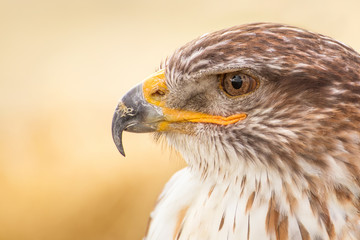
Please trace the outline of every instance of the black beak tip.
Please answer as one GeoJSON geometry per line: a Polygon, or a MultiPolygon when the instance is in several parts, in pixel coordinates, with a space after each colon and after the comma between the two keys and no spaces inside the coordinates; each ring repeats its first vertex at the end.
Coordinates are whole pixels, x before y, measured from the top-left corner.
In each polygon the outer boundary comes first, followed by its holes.
{"type": "Polygon", "coordinates": [[[116,146],[119,152],[125,157],[125,154],[122,142],[122,130],[119,134],[121,135],[113,135],[113,139],[116,146]]]}

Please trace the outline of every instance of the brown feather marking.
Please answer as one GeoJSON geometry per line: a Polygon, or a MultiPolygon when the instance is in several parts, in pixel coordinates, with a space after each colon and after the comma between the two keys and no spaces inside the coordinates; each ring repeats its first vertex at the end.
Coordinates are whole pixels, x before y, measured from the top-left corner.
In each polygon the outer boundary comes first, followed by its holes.
{"type": "Polygon", "coordinates": [[[184,218],[189,208],[189,206],[187,206],[183,208],[179,211],[177,218],[177,221],[175,227],[174,235],[173,236],[173,240],[178,239],[179,239],[179,238],[181,234],[182,227],[184,218]]]}
{"type": "Polygon", "coordinates": [[[257,192],[259,192],[261,188],[261,181],[259,181],[258,184],[257,188],[257,192]]]}
{"type": "Polygon", "coordinates": [[[342,185],[334,188],[337,199],[342,203],[351,202],[353,198],[353,195],[350,190],[346,187],[342,185]]]}
{"type": "Polygon", "coordinates": [[[334,225],[330,218],[329,212],[327,208],[328,207],[324,207],[326,208],[326,212],[322,213],[320,216],[325,225],[328,235],[330,240],[334,240],[336,238],[336,234],[334,225]]]}
{"type": "Polygon", "coordinates": [[[288,240],[288,218],[286,215],[279,224],[277,228],[276,235],[276,239],[279,240],[288,240]]]}
{"type": "MultiPolygon", "coordinates": [[[[325,202],[326,201],[321,201],[319,196],[314,194],[315,193],[310,193],[309,198],[310,205],[312,210],[314,214],[317,213],[324,225],[328,234],[330,240],[334,240],[336,236],[335,229],[333,222],[331,220],[330,216],[329,211],[325,202]]],[[[325,195],[322,199],[323,199],[327,198],[326,197],[325,195]]]]}
{"type": "Polygon", "coordinates": [[[269,234],[274,233],[276,229],[278,223],[279,213],[276,209],[276,205],[275,200],[273,194],[269,201],[269,205],[265,223],[266,231],[269,234]]]}
{"type": "Polygon", "coordinates": [[[208,194],[209,199],[215,187],[215,185],[213,185],[208,193],[208,194]]]}
{"type": "Polygon", "coordinates": [[[241,188],[244,188],[244,186],[246,182],[247,178],[246,176],[247,175],[243,176],[241,183],[241,188]]]}
{"type": "Polygon", "coordinates": [[[251,208],[253,204],[255,196],[255,190],[249,197],[246,205],[245,212],[245,213],[249,213],[248,212],[251,208]]]}
{"type": "Polygon", "coordinates": [[[236,226],[236,221],[237,213],[238,203],[236,206],[233,222],[233,232],[235,232],[236,226]]]}
{"type": "Polygon", "coordinates": [[[243,194],[244,190],[244,189],[243,187],[240,193],[240,196],[239,197],[241,198],[243,194]]]}
{"type": "Polygon", "coordinates": [[[207,173],[208,167],[208,163],[206,162],[205,162],[202,173],[202,178],[204,178],[205,180],[207,173]]]}
{"type": "Polygon", "coordinates": [[[303,240],[310,240],[310,235],[309,233],[301,222],[298,221],[298,224],[300,231],[302,239],[303,240]]]}
{"type": "Polygon", "coordinates": [[[360,197],[356,198],[354,201],[354,205],[357,210],[359,218],[359,223],[360,221],[360,197]]]}
{"type": "Polygon", "coordinates": [[[241,183],[241,190],[240,197],[242,197],[244,191],[244,187],[246,182],[246,176],[247,175],[243,176],[241,183]]]}
{"type": "Polygon", "coordinates": [[[228,185],[225,191],[223,196],[225,196],[229,189],[230,185],[228,185]]]}
{"type": "Polygon", "coordinates": [[[183,228],[183,227],[182,225],[177,236],[176,240],[179,240],[180,239],[183,228]]]}
{"type": "Polygon", "coordinates": [[[283,190],[285,193],[287,201],[289,205],[291,214],[293,214],[298,204],[297,200],[294,196],[291,190],[291,186],[290,188],[289,185],[285,182],[283,182],[283,190]]]}
{"type": "Polygon", "coordinates": [[[218,230],[219,232],[222,228],[224,224],[225,214],[226,213],[224,213],[221,219],[220,225],[219,226],[219,230],[218,230]]]}

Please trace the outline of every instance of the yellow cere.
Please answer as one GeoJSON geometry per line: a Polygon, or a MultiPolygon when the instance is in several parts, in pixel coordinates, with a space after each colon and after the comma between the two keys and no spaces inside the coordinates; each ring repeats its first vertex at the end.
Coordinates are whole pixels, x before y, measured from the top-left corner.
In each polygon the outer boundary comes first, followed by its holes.
{"type": "Polygon", "coordinates": [[[143,86],[143,91],[145,100],[151,104],[161,107],[162,111],[164,115],[164,122],[159,123],[158,131],[164,131],[168,129],[170,123],[177,122],[188,122],[211,123],[221,125],[226,125],[233,124],[241,120],[243,120],[247,117],[247,113],[242,113],[233,115],[226,117],[214,115],[198,112],[176,109],[165,107],[165,102],[160,99],[153,97],[158,92],[167,93],[168,91],[165,80],[165,73],[164,69],[162,69],[150,76],[144,81],[143,86]]]}
{"type": "Polygon", "coordinates": [[[153,97],[153,93],[154,94],[159,91],[163,92],[167,92],[167,88],[165,80],[165,70],[161,69],[150,76],[146,79],[145,80],[143,84],[143,91],[145,100],[152,104],[160,107],[164,106],[164,102],[160,101],[153,97]]]}

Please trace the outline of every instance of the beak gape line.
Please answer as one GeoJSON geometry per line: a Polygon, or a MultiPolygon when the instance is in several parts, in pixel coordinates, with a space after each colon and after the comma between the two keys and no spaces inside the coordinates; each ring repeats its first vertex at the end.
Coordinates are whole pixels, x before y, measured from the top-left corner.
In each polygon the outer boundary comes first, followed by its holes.
{"type": "Polygon", "coordinates": [[[112,134],[114,142],[121,154],[125,157],[122,141],[122,132],[125,131],[141,133],[160,131],[171,131],[172,129],[171,123],[189,122],[196,123],[208,123],[220,125],[227,125],[235,123],[246,118],[248,114],[242,113],[236,114],[225,117],[223,116],[210,115],[205,113],[191,111],[179,109],[167,108],[163,98],[159,99],[153,96],[158,91],[165,93],[168,91],[165,81],[165,75],[164,70],[160,70],[149,77],[143,83],[136,86],[126,93],[119,103],[115,111],[112,122],[112,134]]]}

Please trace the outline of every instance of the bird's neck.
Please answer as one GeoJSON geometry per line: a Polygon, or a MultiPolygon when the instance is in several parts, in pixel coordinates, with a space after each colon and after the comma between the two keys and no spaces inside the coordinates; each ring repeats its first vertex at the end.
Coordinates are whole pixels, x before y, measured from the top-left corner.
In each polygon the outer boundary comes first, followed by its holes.
{"type": "Polygon", "coordinates": [[[266,179],[279,179],[279,181],[286,180],[291,181],[291,173],[281,172],[275,168],[265,164],[266,162],[256,158],[256,154],[242,154],[243,150],[239,150],[229,146],[225,146],[219,141],[215,139],[203,141],[199,141],[197,137],[176,135],[176,138],[170,137],[168,140],[169,144],[175,148],[182,156],[187,163],[193,175],[205,180],[220,182],[225,181],[232,181],[238,179],[251,179],[258,182],[263,181],[266,179]]]}
{"type": "MultiPolygon", "coordinates": [[[[219,183],[224,182],[233,182],[241,185],[242,180],[246,179],[250,186],[254,186],[258,183],[264,186],[267,184],[269,189],[278,192],[284,191],[285,186],[289,185],[293,185],[303,194],[310,194],[320,196],[326,191],[332,188],[342,189],[341,191],[349,192],[356,197],[359,193],[359,186],[354,184],[348,176],[352,176],[351,169],[341,162],[334,159],[334,163],[326,169],[322,169],[320,165],[314,165],[300,158],[296,159],[294,155],[289,156],[295,159],[283,159],[278,155],[260,154],[252,148],[244,143],[231,146],[225,145],[220,136],[216,136],[212,138],[198,136],[180,135],[169,135],[167,139],[170,145],[177,149],[188,164],[192,174],[205,181],[210,181],[219,183]],[[271,159],[267,156],[274,156],[271,159]]],[[[267,148],[269,152],[277,150],[267,148]]]]}
{"type": "MultiPolygon", "coordinates": [[[[203,207],[205,213],[217,211],[220,206],[225,206],[219,216],[219,229],[223,228],[221,218],[225,218],[226,213],[234,212],[232,206],[242,207],[241,211],[235,210],[236,215],[240,222],[249,222],[250,216],[257,223],[251,228],[256,228],[258,224],[264,223],[267,229],[279,229],[284,223],[292,234],[302,235],[305,228],[308,236],[333,236],[335,227],[341,228],[340,232],[350,231],[344,223],[349,220],[355,222],[358,217],[356,213],[360,210],[359,193],[359,187],[343,176],[350,175],[349,170],[343,169],[342,165],[329,169],[334,170],[341,169],[340,173],[330,175],[329,173],[337,171],[325,171],[315,167],[300,159],[293,159],[303,171],[297,171],[288,164],[286,159],[262,159],[256,158],[257,154],[241,146],[237,149],[226,146],[222,142],[211,139],[207,142],[201,141],[196,138],[176,136],[168,142],[177,149],[189,165],[186,171],[192,187],[197,186],[196,190],[191,190],[186,196],[191,197],[191,204],[195,205],[193,212],[190,207],[187,214],[198,213],[198,206],[203,207]],[[349,215],[342,215],[345,209],[349,215]],[[277,164],[271,164],[277,160],[277,164]],[[277,219],[273,223],[271,219],[277,219]],[[212,206],[208,210],[207,206],[212,206]],[[247,154],[243,153],[248,150],[247,154]]],[[[199,216],[199,223],[203,223],[205,220],[199,216]]],[[[225,221],[224,229],[226,227],[227,219],[225,221]]],[[[183,206],[185,210],[189,206],[183,206]]]]}

